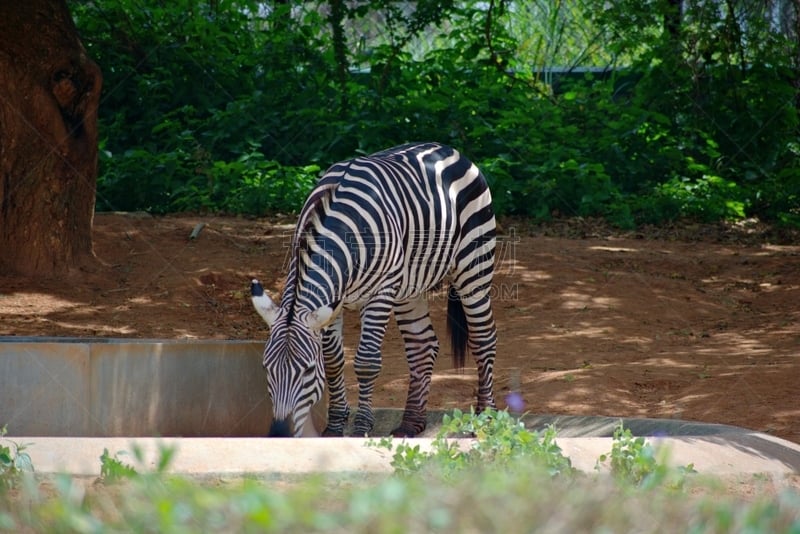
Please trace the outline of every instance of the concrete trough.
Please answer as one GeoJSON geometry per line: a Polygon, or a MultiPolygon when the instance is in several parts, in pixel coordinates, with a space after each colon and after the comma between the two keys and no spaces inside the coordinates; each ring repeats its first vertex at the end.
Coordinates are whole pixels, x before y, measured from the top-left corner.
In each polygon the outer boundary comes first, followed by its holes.
{"type": "MultiPolygon", "coordinates": [[[[159,447],[167,444],[178,449],[172,472],[196,476],[221,474],[266,475],[319,472],[362,473],[391,471],[389,452],[366,447],[364,439],[264,439],[271,420],[271,408],[261,364],[263,341],[97,339],[0,337],[0,426],[8,425],[9,439],[26,444],[38,472],[97,476],[100,470],[99,457],[106,448],[113,454],[137,446],[145,452],[146,462],[155,465],[159,447]]],[[[800,472],[800,445],[737,427],[673,420],[651,419],[621,419],[634,435],[650,437],[653,443],[668,447],[675,465],[693,464],[700,473],[715,474],[769,473],[782,475],[800,472]]],[[[552,423],[557,428],[559,445],[577,468],[592,472],[599,455],[611,451],[611,434],[621,418],[536,415],[525,415],[526,427],[538,430],[552,423]]],[[[402,409],[377,409],[375,436],[385,435],[401,421],[402,409]]],[[[429,429],[417,442],[426,450],[444,413],[433,410],[429,415],[429,429]]],[[[324,426],[324,405],[315,407],[313,424],[319,432],[324,426]]]]}
{"type": "Polygon", "coordinates": [[[271,411],[265,376],[261,369],[263,342],[248,341],[33,338],[0,337],[0,425],[5,424],[15,436],[34,436],[107,437],[128,436],[237,437],[262,436],[267,433],[271,411]]]}

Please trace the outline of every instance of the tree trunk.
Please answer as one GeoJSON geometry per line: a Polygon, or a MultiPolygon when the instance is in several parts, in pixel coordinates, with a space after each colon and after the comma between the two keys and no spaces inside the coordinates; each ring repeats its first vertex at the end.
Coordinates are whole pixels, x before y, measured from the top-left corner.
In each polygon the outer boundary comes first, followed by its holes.
{"type": "Polygon", "coordinates": [[[102,79],[98,66],[87,57],[69,13],[65,0],[28,0],[17,2],[2,0],[0,4],[0,272],[13,272],[29,275],[51,275],[61,273],[93,259],[91,232],[95,204],[97,169],[97,115],[102,79]]]}
{"type": "MultiPolygon", "coordinates": [[[[795,60],[794,68],[795,106],[796,110],[800,111],[800,0],[792,0],[793,13],[793,17],[791,20],[791,27],[787,32],[790,36],[793,32],[795,60]]],[[[787,8],[786,11],[788,12],[791,10],[787,8]]]]}
{"type": "Polygon", "coordinates": [[[664,15],[664,30],[673,42],[678,42],[680,35],[682,16],[682,0],[668,0],[667,3],[668,7],[664,15]]]}

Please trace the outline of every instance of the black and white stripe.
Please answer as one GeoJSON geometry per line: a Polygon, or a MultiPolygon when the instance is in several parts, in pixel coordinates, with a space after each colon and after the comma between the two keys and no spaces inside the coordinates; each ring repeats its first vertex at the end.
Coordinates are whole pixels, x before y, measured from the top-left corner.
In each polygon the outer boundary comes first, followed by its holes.
{"type": "Polygon", "coordinates": [[[312,405],[321,398],[326,380],[329,392],[328,435],[342,435],[349,411],[343,381],[342,307],[360,310],[362,329],[354,364],[359,387],[359,402],[354,424],[355,435],[364,435],[373,428],[372,393],[381,365],[381,347],[389,317],[394,314],[405,344],[410,373],[409,390],[403,420],[393,434],[412,436],[424,430],[431,376],[439,345],[430,320],[426,295],[449,277],[448,323],[456,367],[463,367],[467,346],[478,363],[478,411],[493,405],[493,365],[496,348],[496,331],[490,299],[495,243],[495,223],[488,186],[478,168],[454,149],[434,142],[401,146],[331,166],[307,199],[295,231],[289,274],[280,307],[274,304],[255,280],[252,287],[254,305],[272,329],[263,358],[274,412],[272,434],[300,435],[312,405]]]}

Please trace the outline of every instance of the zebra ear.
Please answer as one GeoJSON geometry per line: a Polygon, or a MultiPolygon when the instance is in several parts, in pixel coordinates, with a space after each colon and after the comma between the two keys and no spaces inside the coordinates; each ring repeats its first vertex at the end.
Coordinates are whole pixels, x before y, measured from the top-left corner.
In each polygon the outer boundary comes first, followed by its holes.
{"type": "Polygon", "coordinates": [[[321,306],[321,307],[310,313],[307,319],[307,324],[309,328],[316,331],[320,331],[331,323],[334,317],[334,308],[327,306],[321,306]]]}
{"type": "Polygon", "coordinates": [[[260,281],[254,279],[251,283],[251,299],[256,310],[265,321],[270,328],[271,328],[278,314],[278,307],[269,297],[264,291],[263,286],[258,282],[260,281]]]}

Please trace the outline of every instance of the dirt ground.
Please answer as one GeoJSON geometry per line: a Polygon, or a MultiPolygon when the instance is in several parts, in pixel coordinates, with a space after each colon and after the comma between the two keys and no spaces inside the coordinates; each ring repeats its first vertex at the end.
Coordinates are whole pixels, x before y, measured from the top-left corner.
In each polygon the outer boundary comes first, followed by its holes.
{"type": "MultiPolygon", "coordinates": [[[[526,410],[535,413],[663,417],[739,425],[800,443],[800,245],[796,235],[777,233],[756,223],[736,225],[688,225],[626,233],[614,232],[592,221],[571,221],[536,227],[517,221],[501,221],[494,305],[499,341],[495,372],[499,407],[504,407],[509,393],[519,392],[526,410]]],[[[0,336],[265,339],[268,331],[249,302],[249,280],[256,276],[276,298],[282,289],[293,217],[262,220],[209,216],[152,217],[146,214],[97,214],[93,237],[98,264],[61,279],[27,279],[0,275],[0,336]],[[206,223],[195,240],[189,235],[198,223],[206,223]]],[[[443,342],[432,389],[430,408],[467,408],[474,399],[476,380],[474,366],[461,373],[452,370],[447,343],[443,342]]],[[[384,366],[376,392],[375,406],[402,408],[407,384],[407,368],[397,330],[391,326],[384,347],[384,366]]],[[[431,307],[437,333],[444,334],[444,298],[435,298],[431,307]]],[[[356,317],[346,321],[347,356],[351,361],[358,330],[356,317]]],[[[354,374],[346,369],[352,403],[356,398],[354,374]]]]}

